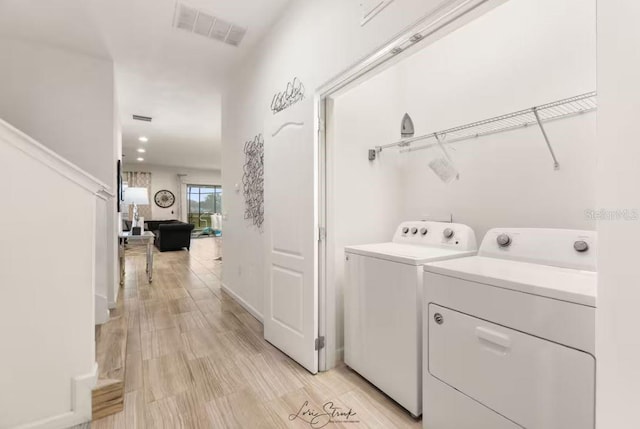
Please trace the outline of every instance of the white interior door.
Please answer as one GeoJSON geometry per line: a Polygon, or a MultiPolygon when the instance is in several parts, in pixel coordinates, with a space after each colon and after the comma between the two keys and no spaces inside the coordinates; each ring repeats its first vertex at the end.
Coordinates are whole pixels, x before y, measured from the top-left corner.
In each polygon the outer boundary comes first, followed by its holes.
{"type": "Polygon", "coordinates": [[[266,264],[264,331],[264,338],[313,373],[318,372],[318,352],[315,345],[318,331],[317,214],[317,152],[315,134],[315,119],[313,99],[306,99],[275,115],[270,115],[265,124],[264,177],[266,264]]]}

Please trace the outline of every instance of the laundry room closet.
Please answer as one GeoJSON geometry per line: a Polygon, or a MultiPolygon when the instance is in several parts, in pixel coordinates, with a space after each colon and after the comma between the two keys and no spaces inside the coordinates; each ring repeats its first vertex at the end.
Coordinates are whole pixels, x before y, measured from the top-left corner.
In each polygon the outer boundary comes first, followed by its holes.
{"type": "Polygon", "coordinates": [[[596,205],[596,128],[595,95],[586,96],[577,103],[564,104],[557,108],[585,112],[542,123],[551,147],[537,123],[524,127],[449,143],[446,134],[439,134],[443,147],[432,138],[406,146],[375,149],[401,140],[401,121],[406,112],[415,126],[415,136],[426,135],[590,93],[596,90],[596,2],[591,0],[509,0],[437,40],[423,42],[426,46],[403,57],[382,71],[369,73],[368,78],[329,100],[327,115],[328,178],[327,183],[327,281],[335,287],[335,321],[336,349],[339,358],[343,340],[344,246],[389,241],[400,223],[418,220],[451,221],[468,225],[475,231],[478,242],[493,227],[533,227],[595,230],[593,211],[596,205]],[[428,165],[439,158],[455,168],[459,176],[446,184],[428,165]],[[428,149],[406,151],[430,144],[428,149]],[[375,159],[370,160],[370,150],[374,151],[375,159]],[[559,163],[556,169],[552,153],[559,163]]]}

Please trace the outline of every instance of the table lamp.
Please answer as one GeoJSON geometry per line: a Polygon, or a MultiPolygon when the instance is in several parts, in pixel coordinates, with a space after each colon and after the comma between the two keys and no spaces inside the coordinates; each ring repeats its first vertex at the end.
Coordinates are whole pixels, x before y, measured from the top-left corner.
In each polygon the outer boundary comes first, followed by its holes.
{"type": "Polygon", "coordinates": [[[133,204],[133,214],[134,226],[138,226],[139,217],[138,204],[145,205],[149,204],[149,201],[147,188],[129,187],[125,189],[125,193],[124,204],[133,204]]]}

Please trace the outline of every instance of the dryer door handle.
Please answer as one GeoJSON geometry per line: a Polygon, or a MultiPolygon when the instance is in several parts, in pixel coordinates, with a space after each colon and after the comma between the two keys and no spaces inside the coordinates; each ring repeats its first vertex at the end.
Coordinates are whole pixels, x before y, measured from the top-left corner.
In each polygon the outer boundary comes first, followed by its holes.
{"type": "Polygon", "coordinates": [[[505,352],[510,349],[511,345],[511,340],[509,336],[493,330],[483,327],[476,327],[476,334],[479,339],[483,342],[487,343],[494,347],[496,346],[501,349],[501,351],[505,352]]]}

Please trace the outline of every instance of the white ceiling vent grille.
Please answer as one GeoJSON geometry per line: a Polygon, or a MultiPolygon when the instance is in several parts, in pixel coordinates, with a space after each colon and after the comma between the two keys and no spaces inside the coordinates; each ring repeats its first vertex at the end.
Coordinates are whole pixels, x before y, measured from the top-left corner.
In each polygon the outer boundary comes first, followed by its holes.
{"type": "Polygon", "coordinates": [[[193,30],[193,27],[197,17],[197,11],[194,9],[180,4],[180,11],[177,17],[175,24],[178,28],[180,28],[191,31],[193,30]]]}
{"type": "Polygon", "coordinates": [[[233,26],[229,32],[226,42],[226,43],[230,44],[234,46],[238,46],[244,37],[246,33],[246,29],[240,27],[234,26],[233,26]]]}
{"type": "Polygon", "coordinates": [[[209,33],[215,22],[215,17],[200,12],[197,17],[194,28],[194,33],[199,34],[207,37],[209,33]]]}
{"type": "Polygon", "coordinates": [[[223,42],[233,46],[239,46],[245,35],[246,35],[247,29],[204,12],[177,2],[175,11],[174,24],[175,27],[181,29],[203,36],[223,42]]]}

